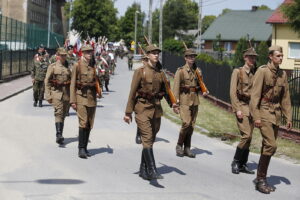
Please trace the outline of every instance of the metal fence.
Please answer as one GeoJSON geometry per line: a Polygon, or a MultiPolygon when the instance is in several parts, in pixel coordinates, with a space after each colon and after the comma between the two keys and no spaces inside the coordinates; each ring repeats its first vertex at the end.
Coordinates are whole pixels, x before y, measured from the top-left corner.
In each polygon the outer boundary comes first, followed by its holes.
{"type": "MultiPolygon", "coordinates": [[[[24,73],[29,71],[32,64],[32,60],[35,52],[37,48],[40,44],[46,45],[48,37],[48,30],[41,28],[34,24],[28,24],[0,15],[0,80],[2,80],[12,76],[24,73]]],[[[64,40],[63,36],[52,32],[51,31],[50,36],[49,48],[54,50],[57,46],[55,39],[56,38],[60,44],[63,44],[64,40]]]]}
{"type": "MultiPolygon", "coordinates": [[[[206,85],[209,90],[211,95],[228,103],[230,103],[230,95],[229,97],[231,75],[233,68],[229,66],[222,66],[214,64],[205,63],[201,61],[197,61],[197,66],[202,70],[203,74],[203,78],[206,85]]],[[[293,123],[294,128],[300,129],[300,69],[295,69],[291,74],[289,78],[289,86],[293,111],[292,115],[293,123]]],[[[167,53],[163,53],[163,66],[169,70],[170,72],[175,73],[178,67],[183,66],[185,62],[183,57],[178,56],[167,53]]]]}

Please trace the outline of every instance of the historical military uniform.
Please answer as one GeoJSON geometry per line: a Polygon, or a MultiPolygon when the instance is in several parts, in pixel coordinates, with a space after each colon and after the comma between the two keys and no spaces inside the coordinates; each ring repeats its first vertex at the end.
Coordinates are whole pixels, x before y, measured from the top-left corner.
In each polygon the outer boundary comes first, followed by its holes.
{"type": "MultiPolygon", "coordinates": [[[[89,138],[90,132],[93,127],[97,103],[96,98],[96,71],[95,66],[90,64],[83,56],[73,67],[72,73],[72,77],[70,89],[71,93],[70,100],[71,105],[76,103],[77,110],[77,114],[79,121],[79,144],[78,146],[79,150],[79,154],[78,154],[80,158],[85,158],[89,155],[87,150],[87,146],[89,138]]],[[[82,47],[82,51],[93,51],[93,48],[89,45],[82,47]]]]}
{"type": "MultiPolygon", "coordinates": [[[[240,131],[241,139],[237,147],[235,152],[234,159],[231,165],[232,167],[232,173],[238,174],[239,172],[243,172],[253,174],[254,172],[249,170],[246,164],[248,160],[249,153],[249,149],[251,142],[254,125],[252,118],[249,111],[249,106],[252,84],[253,78],[254,76],[255,66],[249,67],[245,64],[244,66],[233,70],[231,78],[230,91],[230,95],[233,112],[236,113],[241,110],[243,116],[242,120],[237,117],[237,125],[240,131]]],[[[244,52],[244,56],[257,56],[257,54],[253,48],[249,48],[244,52]]]]}
{"type": "MultiPolygon", "coordinates": [[[[165,90],[163,80],[161,73],[161,67],[157,62],[156,66],[152,66],[148,63],[143,66],[135,70],[132,80],[127,106],[125,112],[126,116],[131,116],[132,112],[136,113],[135,114],[135,120],[141,135],[141,138],[143,147],[141,164],[140,171],[140,176],[146,179],[152,179],[163,178],[157,171],[154,158],[153,151],[153,145],[155,141],[156,135],[160,129],[161,119],[163,112],[160,101],[165,96],[165,90]]],[[[146,50],[149,54],[156,51],[160,52],[161,50],[155,46],[149,45],[151,46],[147,46],[146,50]]]]}
{"type": "MultiPolygon", "coordinates": [[[[290,94],[289,91],[289,86],[286,72],[273,64],[273,62],[269,62],[268,64],[260,67],[257,71],[254,77],[252,90],[250,104],[250,112],[253,118],[254,122],[261,120],[261,125],[260,130],[262,137],[262,143],[261,154],[257,170],[256,187],[260,192],[267,193],[271,193],[269,192],[275,190],[267,184],[266,179],[267,172],[270,160],[277,148],[276,141],[282,113],[286,119],[287,123],[291,125],[292,118],[290,94]]],[[[282,53],[282,48],[279,46],[271,46],[269,49],[270,55],[277,51],[282,53]]]]}
{"type": "MultiPolygon", "coordinates": [[[[176,154],[181,157],[185,155],[194,158],[195,154],[192,153],[190,149],[191,145],[191,139],[193,132],[198,112],[198,105],[200,104],[199,100],[199,96],[201,89],[195,71],[198,67],[194,64],[191,68],[188,64],[186,64],[178,69],[175,74],[173,91],[180,109],[180,115],[182,122],[182,124],[176,148],[176,154]],[[183,144],[184,146],[184,150],[182,150],[183,144]]],[[[185,51],[184,56],[196,56],[197,54],[193,50],[189,49],[185,51]]]]}
{"type": "Polygon", "coordinates": [[[104,69],[104,74],[103,79],[104,77],[104,82],[105,88],[107,92],[109,91],[108,84],[109,86],[110,76],[110,64],[109,66],[110,60],[110,56],[106,55],[100,57],[106,61],[102,61],[102,66],[104,69]]]}
{"type": "Polygon", "coordinates": [[[133,53],[131,52],[129,52],[127,56],[128,60],[128,69],[131,70],[132,70],[133,62],[133,53]]]}
{"type": "MultiPolygon", "coordinates": [[[[39,57],[35,58],[37,59],[34,59],[34,65],[31,71],[31,77],[33,81],[33,87],[34,107],[38,106],[37,105],[38,100],[39,102],[39,107],[42,107],[42,101],[44,98],[44,92],[45,88],[44,81],[47,71],[48,66],[49,64],[46,60],[42,59],[40,61],[39,57]]],[[[39,53],[38,56],[45,56],[44,55],[44,54],[39,53]]]]}
{"type": "Polygon", "coordinates": [[[57,60],[57,55],[55,54],[51,56],[49,60],[50,63],[52,64],[56,62],[57,60]]]}
{"type": "MultiPolygon", "coordinates": [[[[58,144],[62,144],[64,140],[63,136],[64,120],[69,107],[70,93],[70,88],[71,72],[68,66],[67,62],[63,63],[59,60],[49,66],[45,80],[46,92],[45,91],[46,101],[51,102],[54,108],[54,112],[56,129],[56,141],[58,144]]],[[[58,55],[67,55],[66,49],[62,48],[58,48],[58,55]]]]}

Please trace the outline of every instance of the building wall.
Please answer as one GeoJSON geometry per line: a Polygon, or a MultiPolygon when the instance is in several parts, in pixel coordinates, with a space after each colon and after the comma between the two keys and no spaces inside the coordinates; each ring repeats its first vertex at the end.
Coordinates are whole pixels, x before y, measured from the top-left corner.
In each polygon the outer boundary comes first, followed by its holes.
{"type": "Polygon", "coordinates": [[[0,1],[2,1],[1,6],[2,15],[5,16],[18,20],[18,21],[27,22],[27,14],[26,16],[27,10],[27,2],[32,0],[1,0],[0,1]]]}
{"type": "Polygon", "coordinates": [[[284,56],[282,65],[281,66],[282,69],[294,69],[295,63],[295,59],[291,58],[288,58],[289,52],[289,42],[295,42],[300,43],[300,39],[298,35],[291,29],[290,25],[286,24],[273,24],[272,37],[272,45],[278,45],[283,47],[283,52],[284,56]]]}

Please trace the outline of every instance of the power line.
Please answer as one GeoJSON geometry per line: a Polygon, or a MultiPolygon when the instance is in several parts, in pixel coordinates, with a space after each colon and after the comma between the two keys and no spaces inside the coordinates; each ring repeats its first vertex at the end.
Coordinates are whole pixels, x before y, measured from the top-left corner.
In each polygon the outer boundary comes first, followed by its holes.
{"type": "Polygon", "coordinates": [[[201,6],[204,7],[214,5],[224,3],[225,1],[229,1],[227,0],[222,0],[220,1],[208,4],[201,6]]]}

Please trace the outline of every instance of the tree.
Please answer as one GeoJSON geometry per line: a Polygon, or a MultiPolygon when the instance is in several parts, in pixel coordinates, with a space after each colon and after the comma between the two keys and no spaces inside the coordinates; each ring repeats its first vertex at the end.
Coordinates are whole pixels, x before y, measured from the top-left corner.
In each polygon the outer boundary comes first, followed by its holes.
{"type": "Polygon", "coordinates": [[[163,34],[163,38],[167,39],[168,38],[174,38],[176,31],[181,30],[197,29],[198,17],[198,5],[197,3],[192,1],[193,0],[167,0],[163,8],[163,15],[164,19],[163,24],[164,29],[163,34]]]}
{"type": "Polygon", "coordinates": [[[243,66],[244,62],[244,60],[243,56],[244,50],[248,49],[248,42],[246,38],[240,38],[240,40],[238,41],[235,53],[233,60],[233,64],[236,68],[237,67],[243,66]]]}
{"type": "Polygon", "coordinates": [[[225,14],[231,11],[231,9],[226,8],[224,9],[223,9],[221,14],[220,15],[220,16],[225,14]]]}
{"type": "Polygon", "coordinates": [[[184,49],[182,41],[177,40],[173,39],[169,38],[171,39],[168,39],[164,40],[163,45],[163,51],[166,51],[174,54],[181,55],[182,55],[185,49],[184,49]]]}
{"type": "Polygon", "coordinates": [[[290,4],[284,4],[281,8],[282,12],[283,10],[284,15],[288,20],[291,25],[291,27],[296,31],[294,32],[298,32],[300,36],[300,14],[299,16],[300,10],[300,0],[294,0],[294,2],[290,4]]]}
{"type": "Polygon", "coordinates": [[[117,10],[114,6],[114,0],[104,0],[98,1],[92,0],[74,0],[73,3],[73,7],[70,12],[70,3],[66,3],[65,8],[66,14],[67,12],[67,17],[72,17],[73,19],[72,27],[71,28],[83,33],[81,33],[82,38],[86,38],[88,35],[97,37],[101,36],[105,36],[112,40],[116,40],[118,36],[117,15],[117,10]]]}
{"type": "Polygon", "coordinates": [[[258,10],[272,10],[266,5],[262,5],[258,7],[258,10]]]}
{"type": "Polygon", "coordinates": [[[125,13],[125,15],[120,18],[119,23],[120,32],[120,36],[125,42],[128,47],[133,39],[134,41],[135,27],[135,19],[136,11],[140,12],[137,15],[137,39],[138,41],[142,41],[143,39],[143,28],[142,23],[145,17],[145,13],[141,12],[141,8],[140,4],[136,3],[134,3],[129,7],[128,7],[125,13]]]}
{"type": "Polygon", "coordinates": [[[204,33],[213,22],[216,18],[216,16],[212,15],[209,15],[205,16],[202,20],[202,33],[204,33]]]}
{"type": "Polygon", "coordinates": [[[257,48],[257,52],[258,56],[257,61],[257,66],[265,65],[268,61],[268,47],[267,42],[263,41],[261,42],[260,43],[257,48]]]}

